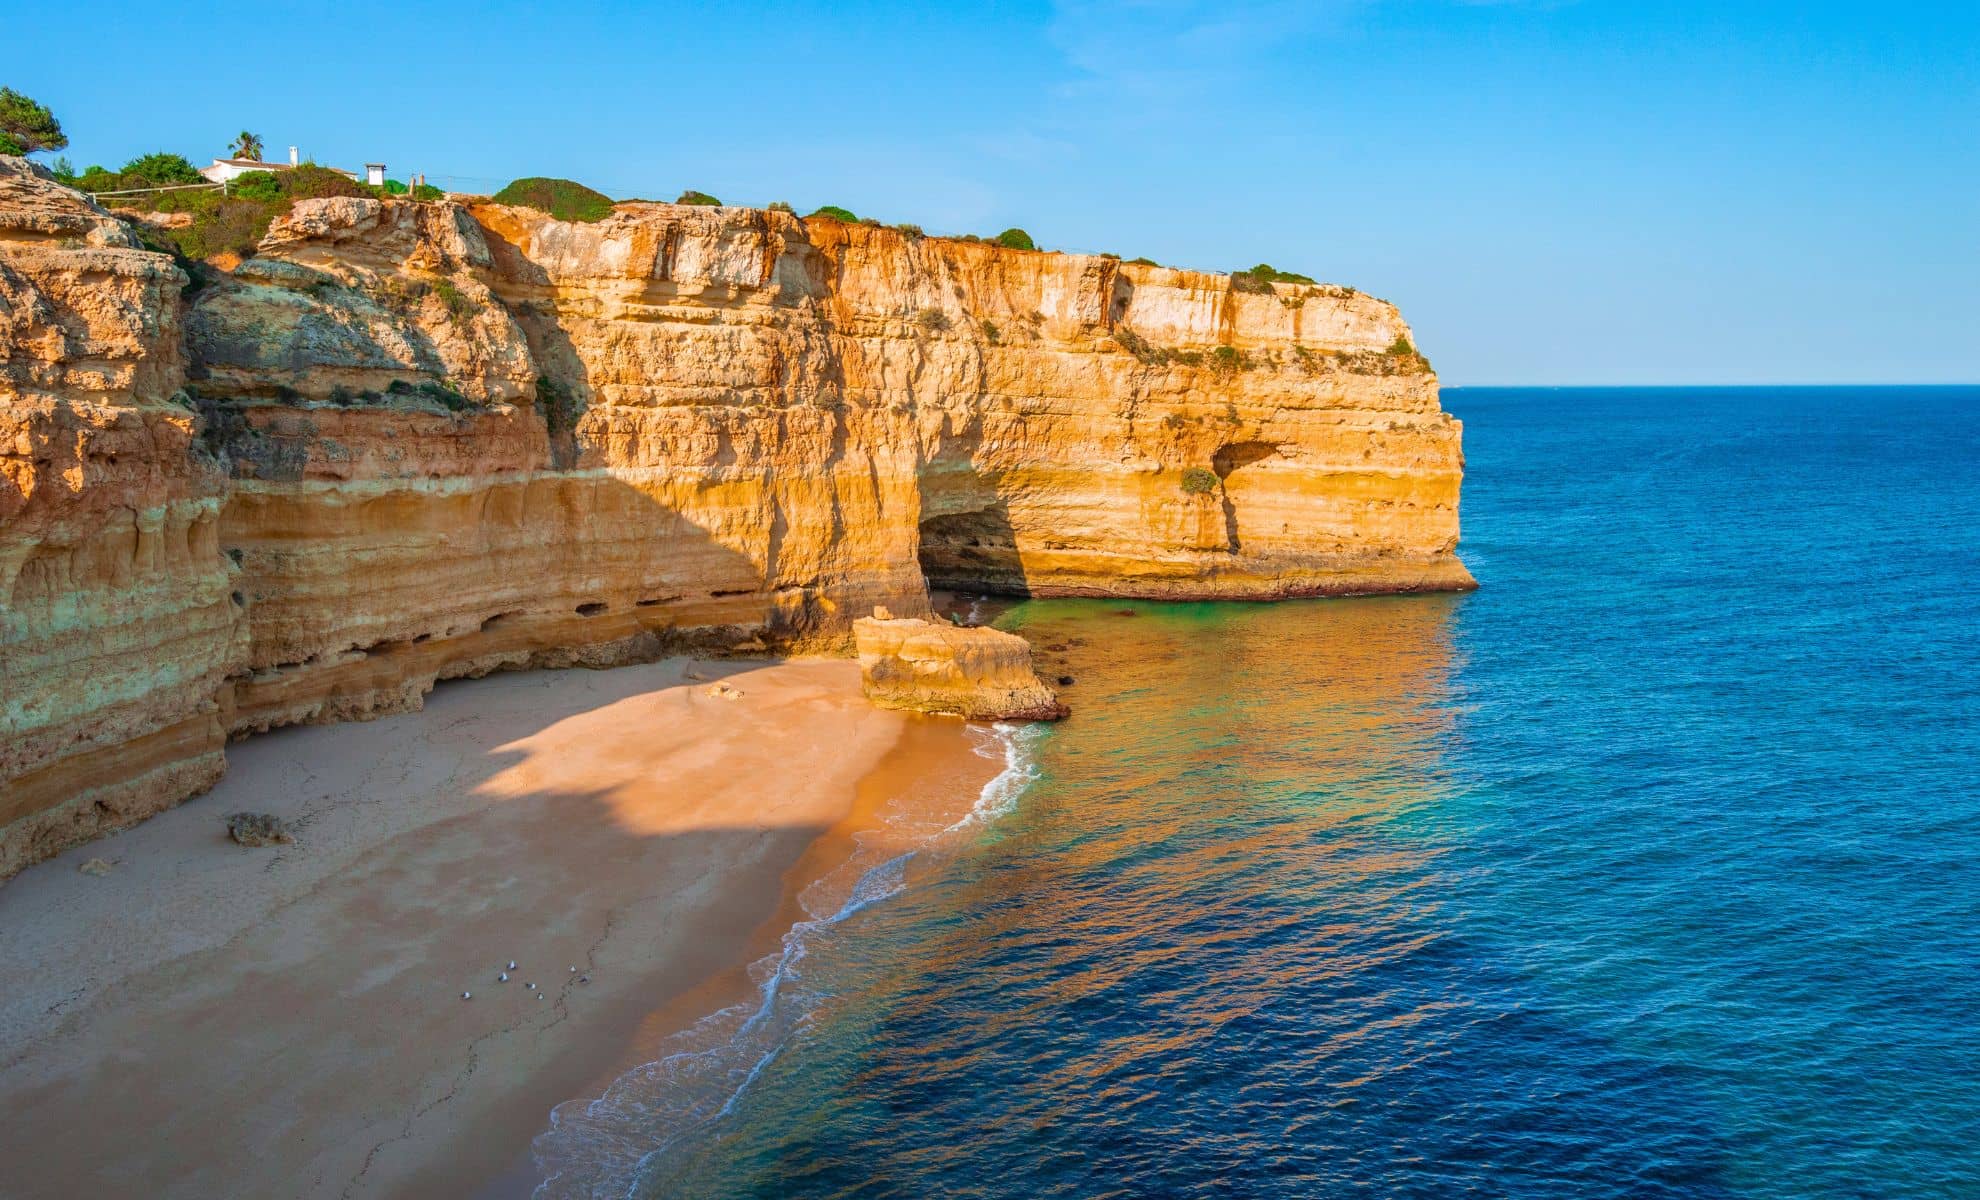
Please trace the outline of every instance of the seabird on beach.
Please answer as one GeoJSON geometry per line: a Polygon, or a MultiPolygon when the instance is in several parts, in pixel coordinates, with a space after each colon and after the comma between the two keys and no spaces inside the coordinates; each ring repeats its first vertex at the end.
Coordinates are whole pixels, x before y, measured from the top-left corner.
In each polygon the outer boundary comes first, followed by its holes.
{"type": "Polygon", "coordinates": [[[532,982],[526,982],[526,989],[534,990],[536,985],[532,982]]]}
{"type": "Polygon", "coordinates": [[[498,982],[509,982],[509,975],[505,972],[498,974],[498,982]]]}
{"type": "Polygon", "coordinates": [[[461,998],[464,1000],[468,1000],[471,999],[471,992],[464,991],[461,998]]]}
{"type": "Polygon", "coordinates": [[[516,969],[517,963],[512,960],[507,963],[507,969],[512,970],[516,969]]]}

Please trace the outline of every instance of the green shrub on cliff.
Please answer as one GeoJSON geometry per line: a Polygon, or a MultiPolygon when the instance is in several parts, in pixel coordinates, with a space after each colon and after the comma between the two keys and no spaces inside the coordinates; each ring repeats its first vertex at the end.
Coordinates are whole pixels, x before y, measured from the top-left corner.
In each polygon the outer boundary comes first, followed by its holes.
{"type": "Polygon", "coordinates": [[[287,198],[291,200],[332,197],[372,197],[376,195],[375,190],[338,171],[308,161],[290,170],[276,175],[287,198]]]}
{"type": "Polygon", "coordinates": [[[821,217],[849,224],[857,223],[859,219],[850,210],[834,205],[822,205],[806,218],[821,217]]]}
{"type": "Polygon", "coordinates": [[[546,428],[552,437],[556,437],[574,428],[580,407],[574,395],[554,379],[547,375],[538,377],[535,407],[545,422],[546,428]]]}
{"type": "Polygon", "coordinates": [[[493,202],[532,208],[564,221],[591,222],[602,220],[612,213],[612,200],[603,194],[571,180],[542,177],[530,177],[513,181],[492,197],[493,202]]]}
{"type": "Polygon", "coordinates": [[[1421,373],[1433,370],[1429,361],[1409,340],[1406,336],[1400,334],[1385,352],[1401,373],[1421,373]]]}
{"type": "Polygon", "coordinates": [[[244,200],[267,201],[277,200],[282,194],[282,187],[274,172],[264,171],[250,171],[235,177],[228,186],[228,191],[233,195],[244,200]]]}
{"type": "Polygon", "coordinates": [[[401,380],[394,380],[387,387],[387,396],[422,398],[439,404],[451,411],[458,412],[470,409],[474,405],[458,389],[443,381],[422,381],[416,384],[401,380]]]}
{"type": "Polygon", "coordinates": [[[1007,248],[1030,251],[1037,248],[1031,236],[1020,228],[1012,227],[998,234],[994,240],[999,245],[1007,248]]]}
{"type": "Polygon", "coordinates": [[[1267,264],[1262,263],[1246,271],[1234,271],[1231,276],[1233,290],[1241,292],[1272,293],[1275,289],[1271,286],[1276,283],[1301,284],[1313,285],[1316,281],[1307,275],[1278,270],[1267,264]]]}
{"type": "Polygon", "coordinates": [[[455,284],[445,278],[433,281],[432,291],[439,298],[446,309],[452,322],[459,324],[469,320],[473,313],[475,305],[455,284]]]}
{"type": "MultiPolygon", "coordinates": [[[[153,236],[190,261],[207,261],[223,255],[249,258],[274,218],[287,212],[298,199],[338,196],[367,197],[375,192],[337,171],[306,163],[286,172],[247,172],[232,182],[224,194],[216,189],[170,191],[107,198],[112,206],[142,211],[183,212],[192,216],[190,225],[157,231],[153,236]]],[[[153,154],[130,161],[122,172],[111,173],[92,166],[77,181],[85,190],[108,191],[134,187],[177,186],[158,181],[182,178],[181,166],[191,169],[179,155],[153,154]]]]}
{"type": "Polygon", "coordinates": [[[1233,346],[1220,345],[1210,352],[1209,364],[1219,375],[1229,375],[1248,368],[1252,365],[1247,356],[1233,346]]]}
{"type": "MultiPolygon", "coordinates": [[[[202,183],[207,182],[184,156],[170,153],[156,152],[133,159],[122,168],[121,174],[128,179],[150,180],[150,186],[165,186],[202,183]]],[[[134,183],[126,186],[146,186],[134,183]]]]}
{"type": "Polygon", "coordinates": [[[712,195],[692,189],[686,189],[677,199],[674,203],[682,205],[721,206],[721,201],[712,195]]]}
{"type": "Polygon", "coordinates": [[[22,155],[47,150],[61,150],[69,144],[58,121],[47,107],[10,88],[0,87],[0,153],[22,155]]]}
{"type": "Polygon", "coordinates": [[[1181,488],[1186,494],[1195,495],[1207,494],[1215,491],[1219,484],[1219,478],[1213,471],[1202,467],[1192,467],[1184,470],[1181,481],[1181,488]]]}
{"type": "Polygon", "coordinates": [[[96,192],[179,186],[207,182],[184,156],[162,152],[156,152],[133,158],[118,171],[113,172],[97,165],[89,166],[74,182],[83,191],[96,192]]]}

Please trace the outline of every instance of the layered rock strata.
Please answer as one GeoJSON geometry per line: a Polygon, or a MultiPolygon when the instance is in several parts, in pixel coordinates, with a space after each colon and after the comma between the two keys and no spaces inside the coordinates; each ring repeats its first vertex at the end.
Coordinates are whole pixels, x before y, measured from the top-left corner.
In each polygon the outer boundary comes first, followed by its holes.
{"type": "Polygon", "coordinates": [[[987,627],[959,627],[942,621],[890,618],[882,611],[854,622],[855,648],[861,668],[863,692],[869,700],[882,707],[985,720],[1019,719],[1057,720],[1068,712],[1033,670],[1030,646],[1022,637],[987,627]]]}
{"type": "Polygon", "coordinates": [[[592,225],[500,205],[337,199],[301,202],[233,273],[186,272],[123,223],[18,159],[0,158],[0,684],[0,872],[195,793],[221,771],[227,735],[415,708],[436,680],[513,667],[619,663],[679,650],[846,650],[854,616],[878,604],[926,617],[929,583],[1017,594],[1260,598],[1470,586],[1456,556],[1460,435],[1394,306],[1341,287],[1266,285],[1091,256],[1026,252],[759,210],[628,203],[592,225]]]}
{"type": "Polygon", "coordinates": [[[167,256],[144,251],[126,226],[12,159],[0,157],[0,878],[67,845],[150,814],[208,786],[223,772],[231,677],[247,662],[242,598],[217,535],[227,478],[196,449],[196,414],[169,401],[183,372],[182,291],[189,281],[167,256]]]}

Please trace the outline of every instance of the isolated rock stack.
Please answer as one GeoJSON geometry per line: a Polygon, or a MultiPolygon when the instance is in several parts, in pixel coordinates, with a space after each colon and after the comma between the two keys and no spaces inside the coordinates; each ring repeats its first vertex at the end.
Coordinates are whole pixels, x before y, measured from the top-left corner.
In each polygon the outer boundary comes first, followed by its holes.
{"type": "Polygon", "coordinates": [[[854,631],[865,695],[878,706],[984,720],[1001,719],[1057,720],[1069,714],[1067,709],[1033,671],[1030,645],[1021,637],[988,627],[962,627],[916,619],[891,619],[880,608],[873,617],[855,620],[854,631]]]}

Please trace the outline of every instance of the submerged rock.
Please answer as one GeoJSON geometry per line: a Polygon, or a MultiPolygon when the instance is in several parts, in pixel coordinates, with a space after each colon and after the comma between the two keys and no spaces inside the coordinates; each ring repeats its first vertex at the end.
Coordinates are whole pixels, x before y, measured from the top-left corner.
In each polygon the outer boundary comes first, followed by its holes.
{"type": "Polygon", "coordinates": [[[915,619],[886,619],[875,617],[856,620],[854,630],[865,695],[878,706],[979,719],[1061,719],[1069,712],[1032,668],[1030,645],[1021,637],[987,627],[959,627],[915,619]]]}

